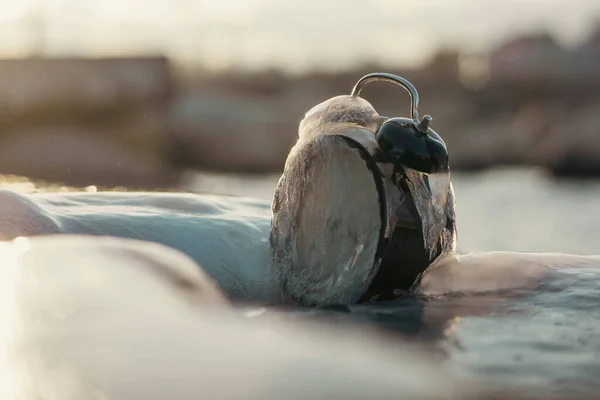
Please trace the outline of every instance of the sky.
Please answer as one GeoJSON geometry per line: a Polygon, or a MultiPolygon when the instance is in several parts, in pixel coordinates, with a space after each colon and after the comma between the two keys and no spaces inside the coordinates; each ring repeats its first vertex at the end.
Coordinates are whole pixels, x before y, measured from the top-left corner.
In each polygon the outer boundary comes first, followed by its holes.
{"type": "Polygon", "coordinates": [[[32,51],[35,37],[43,37],[43,49],[46,54],[63,55],[119,55],[137,53],[163,52],[182,63],[201,63],[210,68],[237,66],[253,69],[273,66],[299,72],[315,67],[341,68],[372,60],[406,66],[416,65],[427,60],[439,46],[451,46],[466,51],[485,51],[514,35],[546,29],[567,45],[575,45],[585,39],[600,18],[600,1],[594,0],[230,0],[0,0],[0,57],[19,57],[32,51]]]}

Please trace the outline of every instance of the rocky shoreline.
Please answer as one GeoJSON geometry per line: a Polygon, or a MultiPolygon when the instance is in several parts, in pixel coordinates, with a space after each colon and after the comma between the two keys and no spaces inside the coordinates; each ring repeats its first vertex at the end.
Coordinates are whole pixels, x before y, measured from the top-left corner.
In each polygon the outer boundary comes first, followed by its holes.
{"type": "MultiPolygon", "coordinates": [[[[92,185],[155,188],[173,188],[183,170],[195,169],[241,173],[270,173],[280,171],[297,136],[297,124],[307,110],[327,98],[349,92],[356,80],[365,73],[384,70],[406,77],[415,84],[421,94],[421,112],[433,115],[432,127],[447,141],[453,170],[474,171],[507,165],[543,167],[556,177],[600,177],[600,79],[557,79],[551,77],[520,80],[513,75],[492,74],[484,85],[473,87],[461,78],[461,56],[450,52],[441,54],[428,65],[416,70],[396,70],[379,66],[369,66],[351,71],[290,76],[274,71],[255,73],[228,72],[217,75],[204,73],[181,79],[167,58],[161,57],[106,59],[37,59],[0,61],[0,173],[26,176],[78,186],[92,185]]],[[[408,116],[408,95],[392,85],[378,85],[362,93],[384,116],[408,116]]]]}

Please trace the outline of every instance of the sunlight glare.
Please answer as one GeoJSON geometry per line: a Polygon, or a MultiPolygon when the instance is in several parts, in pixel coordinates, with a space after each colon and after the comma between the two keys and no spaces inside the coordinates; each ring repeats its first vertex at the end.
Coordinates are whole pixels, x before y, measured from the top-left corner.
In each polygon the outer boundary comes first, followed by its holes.
{"type": "Polygon", "coordinates": [[[5,0],[0,0],[0,23],[6,23],[17,22],[27,17],[35,11],[38,2],[34,0],[23,0],[19,1],[5,0]]]}
{"type": "Polygon", "coordinates": [[[8,242],[0,243],[0,299],[1,303],[0,312],[0,398],[5,399],[17,398],[20,385],[16,366],[13,359],[12,359],[16,344],[15,340],[18,333],[18,328],[15,324],[17,320],[17,293],[16,289],[21,276],[22,271],[19,264],[19,255],[30,247],[26,239],[20,241],[12,243],[8,242]]]}

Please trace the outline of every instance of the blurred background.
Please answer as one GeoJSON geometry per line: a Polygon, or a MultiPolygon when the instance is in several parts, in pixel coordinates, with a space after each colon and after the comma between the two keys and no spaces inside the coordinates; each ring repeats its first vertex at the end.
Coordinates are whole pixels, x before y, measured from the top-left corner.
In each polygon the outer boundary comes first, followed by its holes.
{"type": "MultiPolygon", "coordinates": [[[[0,0],[0,172],[11,182],[22,182],[15,175],[68,186],[103,188],[209,191],[270,197],[278,174],[296,138],[298,122],[310,107],[330,97],[349,93],[356,80],[366,73],[380,71],[395,73],[412,80],[421,94],[421,112],[434,116],[433,128],[444,137],[450,151],[459,211],[461,242],[466,250],[496,248],[590,252],[599,252],[595,234],[600,223],[598,175],[600,171],[600,5],[597,0],[309,0],[25,0],[17,1],[0,0]],[[548,240],[548,232],[557,230],[572,239],[548,240]],[[514,227],[524,219],[535,222],[533,230],[514,227]],[[481,223],[491,226],[503,224],[502,237],[495,228],[481,232],[481,223]],[[497,202],[502,202],[507,211],[498,219],[497,202]]],[[[362,93],[385,116],[408,116],[408,96],[395,86],[372,85],[362,93]]]]}

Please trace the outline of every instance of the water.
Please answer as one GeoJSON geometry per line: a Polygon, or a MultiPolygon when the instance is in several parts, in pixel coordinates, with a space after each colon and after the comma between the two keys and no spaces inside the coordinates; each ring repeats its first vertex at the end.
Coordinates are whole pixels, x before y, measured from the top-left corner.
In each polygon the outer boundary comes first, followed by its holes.
{"type": "Polygon", "coordinates": [[[498,301],[498,309],[492,314],[463,318],[456,332],[462,348],[452,351],[452,359],[472,374],[484,378],[490,377],[507,387],[517,385],[531,389],[542,390],[546,393],[558,395],[600,393],[600,383],[596,380],[600,373],[600,314],[597,309],[600,297],[600,276],[597,271],[581,270],[566,271],[564,280],[543,285],[533,292],[513,301],[498,301]]]}
{"type": "MultiPolygon", "coordinates": [[[[600,396],[600,296],[600,269],[571,269],[562,272],[562,279],[544,283],[531,292],[425,299],[402,299],[379,306],[357,306],[341,311],[300,311],[285,318],[317,318],[338,324],[348,322],[374,324],[403,337],[411,339],[442,355],[443,360],[467,376],[486,381],[500,390],[514,390],[520,394],[528,393],[540,398],[568,398],[600,396]]],[[[458,246],[461,253],[481,250],[502,250],[600,254],[599,236],[600,218],[600,182],[573,182],[555,181],[534,170],[498,170],[472,175],[454,174],[452,179],[456,196],[459,235],[458,246]]],[[[191,191],[249,195],[270,199],[273,193],[277,176],[257,178],[192,174],[183,186],[191,191]]]]}
{"type": "MultiPolygon", "coordinates": [[[[540,170],[504,169],[475,174],[452,173],[452,182],[455,190],[460,252],[503,250],[553,252],[584,254],[600,254],[600,209],[598,205],[600,193],[600,181],[557,181],[547,178],[540,170]]],[[[279,175],[256,177],[229,175],[190,173],[184,180],[182,187],[188,191],[250,196],[271,200],[279,175]]]]}

